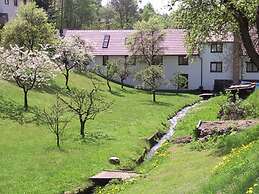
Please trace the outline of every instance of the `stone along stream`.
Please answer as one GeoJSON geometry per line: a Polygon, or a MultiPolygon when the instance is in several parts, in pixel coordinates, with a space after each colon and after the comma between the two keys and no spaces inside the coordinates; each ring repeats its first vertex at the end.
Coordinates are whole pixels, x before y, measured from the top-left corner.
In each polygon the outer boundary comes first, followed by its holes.
{"type": "Polygon", "coordinates": [[[160,139],[156,145],[151,148],[147,154],[146,159],[149,160],[153,157],[158,149],[167,141],[171,139],[175,131],[176,126],[178,122],[179,121],[184,118],[189,111],[193,108],[197,106],[197,105],[201,103],[202,102],[199,102],[192,105],[190,105],[184,108],[178,112],[177,113],[176,115],[169,120],[170,127],[166,134],[160,139]]]}

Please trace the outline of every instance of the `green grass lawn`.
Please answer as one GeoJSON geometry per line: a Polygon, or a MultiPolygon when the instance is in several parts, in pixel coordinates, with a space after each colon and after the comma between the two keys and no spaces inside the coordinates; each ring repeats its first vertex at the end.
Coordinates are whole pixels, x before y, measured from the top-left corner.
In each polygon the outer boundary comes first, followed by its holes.
{"type": "MultiPolygon", "coordinates": [[[[137,169],[144,175],[134,181],[123,183],[125,184],[110,185],[98,193],[127,194],[131,194],[136,193],[141,194],[150,193],[169,194],[182,193],[212,194],[219,193],[226,194],[259,193],[259,169],[258,160],[259,156],[258,151],[259,147],[258,132],[258,125],[240,133],[235,133],[231,135],[218,138],[216,142],[211,142],[211,146],[205,146],[202,151],[195,149],[196,143],[182,146],[169,144],[160,150],[151,161],[146,162],[137,169]],[[232,148],[236,150],[231,152],[232,148]]],[[[217,120],[217,114],[220,108],[220,104],[226,100],[224,96],[214,98],[204,102],[190,111],[182,121],[177,125],[176,136],[189,135],[193,133],[193,131],[199,120],[217,120]]],[[[259,93],[258,91],[253,94],[245,101],[255,105],[255,109],[258,110],[258,97],[259,93]]]]}
{"type": "MultiPolygon", "coordinates": [[[[87,123],[87,131],[88,133],[86,142],[79,141],[79,123],[75,117],[69,125],[62,143],[63,151],[59,151],[55,146],[55,137],[47,130],[46,126],[38,126],[35,122],[20,124],[22,114],[21,110],[23,103],[23,98],[22,91],[12,83],[0,81],[0,108],[1,112],[0,125],[0,193],[10,194],[19,193],[38,193],[51,194],[74,189],[74,188],[88,184],[88,178],[103,169],[115,168],[108,163],[108,158],[112,156],[117,156],[121,158],[122,166],[128,166],[133,164],[133,159],[136,159],[143,150],[146,145],[145,139],[157,130],[162,128],[161,122],[165,122],[169,115],[176,112],[182,107],[195,101],[199,98],[195,95],[187,94],[162,94],[157,96],[158,103],[154,104],[151,101],[151,95],[148,93],[131,89],[121,90],[119,85],[112,84],[114,94],[108,93],[104,81],[100,79],[102,92],[106,99],[113,103],[110,109],[98,115],[96,119],[87,123]]],[[[34,90],[29,93],[29,105],[38,107],[42,109],[51,105],[55,102],[55,89],[51,90],[34,90]]],[[[79,88],[87,88],[91,85],[89,79],[83,75],[73,74],[71,78],[71,86],[79,88]]],[[[57,77],[55,84],[59,87],[63,87],[63,77],[57,77]]],[[[27,113],[24,118],[31,118],[31,114],[27,113]]]]}
{"type": "MultiPolygon", "coordinates": [[[[144,173],[144,178],[142,177],[132,184],[113,185],[109,186],[104,190],[100,191],[100,193],[110,193],[114,194],[119,193],[128,194],[139,193],[137,194],[154,193],[164,194],[187,193],[192,193],[201,189],[202,185],[208,181],[214,167],[220,161],[221,157],[214,154],[214,150],[207,150],[201,151],[193,150],[193,145],[181,146],[171,145],[166,146],[170,156],[163,158],[159,157],[159,153],[156,154],[154,159],[141,165],[138,169],[139,172],[144,173]]],[[[220,108],[220,104],[224,101],[225,97],[219,96],[203,102],[189,111],[182,120],[177,124],[174,136],[179,136],[192,135],[196,125],[201,120],[217,120],[217,114],[220,108]]]]}
{"type": "Polygon", "coordinates": [[[199,190],[204,183],[207,182],[212,173],[214,166],[220,161],[221,157],[215,156],[212,151],[202,151],[202,152],[191,150],[189,146],[171,145],[167,145],[163,148],[157,153],[151,161],[148,161],[138,168],[138,172],[142,173],[141,177],[132,182],[127,182],[123,184],[113,184],[108,186],[103,190],[96,193],[103,194],[107,193],[114,194],[120,193],[121,194],[145,194],[149,193],[166,194],[175,194],[192,193],[199,190]]]}

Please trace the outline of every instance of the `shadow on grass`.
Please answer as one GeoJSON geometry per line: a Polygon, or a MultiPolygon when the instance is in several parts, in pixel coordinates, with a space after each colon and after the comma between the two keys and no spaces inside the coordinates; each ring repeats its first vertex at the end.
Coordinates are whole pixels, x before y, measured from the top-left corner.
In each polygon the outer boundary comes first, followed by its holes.
{"type": "Polygon", "coordinates": [[[65,96],[68,94],[68,90],[65,88],[61,87],[54,82],[51,82],[50,85],[40,88],[35,89],[35,91],[42,92],[42,93],[45,92],[49,94],[57,94],[57,93],[61,94],[65,96]]]}
{"type": "Polygon", "coordinates": [[[82,137],[74,138],[74,141],[81,141],[82,144],[102,144],[106,142],[107,141],[114,140],[115,138],[108,135],[101,131],[98,131],[94,132],[89,132],[85,134],[85,138],[84,139],[80,138],[82,137]]]}
{"type": "Polygon", "coordinates": [[[25,120],[24,109],[24,107],[20,105],[17,105],[16,102],[12,101],[13,100],[8,100],[4,99],[4,97],[0,95],[0,118],[4,119],[8,119],[16,121],[21,124],[23,124],[25,120]]]}
{"type": "Polygon", "coordinates": [[[45,148],[46,153],[47,152],[51,152],[64,153],[66,154],[70,152],[69,151],[62,147],[62,146],[61,144],[61,148],[57,148],[59,147],[55,146],[55,143],[53,140],[53,145],[51,145],[45,148]]]}
{"type": "Polygon", "coordinates": [[[171,93],[157,92],[157,95],[162,96],[169,96],[180,97],[187,98],[190,96],[186,95],[188,93],[171,93]]]}
{"type": "Polygon", "coordinates": [[[30,123],[35,122],[36,124],[40,124],[41,120],[41,110],[36,107],[30,107],[28,112],[26,112],[24,111],[24,107],[18,104],[14,101],[5,99],[4,97],[0,95],[0,118],[12,120],[17,122],[20,124],[30,123]]]}
{"type": "Polygon", "coordinates": [[[166,102],[162,102],[160,101],[154,102],[150,100],[151,101],[143,101],[142,103],[143,105],[156,106],[174,106],[174,104],[166,102]]]}
{"type": "Polygon", "coordinates": [[[115,91],[111,91],[111,94],[115,96],[121,97],[125,97],[126,96],[122,94],[122,92],[115,91]]]}
{"type": "Polygon", "coordinates": [[[135,94],[138,92],[134,91],[132,90],[134,89],[126,88],[125,87],[120,89],[123,93],[128,94],[135,94]]]}

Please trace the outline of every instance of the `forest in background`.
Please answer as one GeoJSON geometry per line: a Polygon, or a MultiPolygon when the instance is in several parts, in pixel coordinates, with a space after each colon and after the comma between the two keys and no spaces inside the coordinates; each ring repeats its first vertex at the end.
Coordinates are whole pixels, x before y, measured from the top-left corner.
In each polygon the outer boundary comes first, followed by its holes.
{"type": "MultiPolygon", "coordinates": [[[[166,28],[171,26],[170,17],[168,14],[161,14],[157,13],[151,3],[146,4],[143,8],[139,8],[139,2],[136,0],[112,0],[106,5],[102,5],[102,0],[35,0],[38,6],[43,8],[48,14],[49,20],[56,24],[56,28],[69,29],[133,29],[134,24],[138,21],[148,21],[152,17],[158,17],[166,28]]],[[[168,10],[171,9],[169,4],[168,6],[168,10]]]]}

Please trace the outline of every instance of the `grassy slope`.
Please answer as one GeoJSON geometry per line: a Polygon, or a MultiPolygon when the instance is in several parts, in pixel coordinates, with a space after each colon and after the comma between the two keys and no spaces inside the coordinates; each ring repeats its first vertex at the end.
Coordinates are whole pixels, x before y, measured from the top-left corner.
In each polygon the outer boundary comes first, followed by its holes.
{"type": "MultiPolygon", "coordinates": [[[[178,147],[180,146],[170,146],[168,150],[173,150],[171,158],[163,159],[156,168],[148,173],[146,178],[142,178],[131,185],[122,187],[123,192],[128,194],[135,193],[195,193],[199,194],[216,193],[241,193],[259,193],[259,176],[258,171],[259,167],[258,162],[259,155],[258,152],[259,138],[258,131],[259,127],[254,127],[243,132],[220,138],[217,144],[215,142],[215,149],[200,151],[191,150],[188,146],[178,147]],[[242,153],[243,146],[255,141],[255,143],[246,151],[242,153]],[[221,162],[224,155],[229,153],[234,147],[236,150],[228,156],[221,162]],[[218,165],[220,160],[222,167],[218,167],[216,172],[214,175],[216,163],[218,165]],[[216,148],[218,152],[214,152],[216,148]]],[[[217,117],[217,113],[224,97],[217,97],[205,102],[190,112],[186,117],[177,127],[176,136],[179,136],[191,134],[196,125],[199,120],[215,120],[217,117]]],[[[254,104],[258,114],[259,103],[258,102],[259,91],[257,91],[246,100],[250,103],[254,104]]],[[[145,169],[145,165],[141,168],[145,169]]]]}
{"type": "Polygon", "coordinates": [[[258,161],[259,155],[258,153],[259,149],[259,142],[258,127],[254,127],[246,131],[228,136],[224,137],[221,141],[225,143],[225,147],[219,146],[221,147],[220,152],[223,147],[224,154],[227,150],[231,151],[231,152],[225,156],[223,160],[219,163],[215,169],[215,173],[210,177],[206,184],[203,184],[201,189],[196,194],[219,193],[242,194],[246,192],[253,184],[259,183],[257,179],[259,176],[259,165],[258,161]],[[254,136],[249,136],[250,132],[254,136]]]}
{"type": "MultiPolygon", "coordinates": [[[[200,189],[202,185],[207,182],[213,168],[219,161],[221,157],[212,154],[212,151],[204,151],[200,152],[191,150],[189,146],[181,146],[169,145],[170,157],[161,160],[158,166],[154,169],[150,168],[147,174],[146,178],[141,178],[133,184],[117,186],[121,191],[119,193],[131,194],[136,193],[140,194],[149,193],[169,194],[170,193],[185,193],[194,192],[200,189]]],[[[220,105],[219,104],[225,99],[222,97],[216,97],[202,103],[190,111],[183,120],[179,122],[176,128],[175,136],[191,135],[199,120],[213,120],[217,119],[217,112],[219,111],[220,105]]],[[[139,167],[139,172],[146,171],[147,167],[154,166],[156,163],[156,159],[152,160],[152,161],[144,163],[144,165],[139,167]]],[[[109,186],[106,191],[100,192],[103,193],[110,192],[115,194],[118,192],[111,192],[117,187],[115,186],[109,186]]],[[[159,153],[154,156],[159,158],[159,153]]]]}
{"type": "MultiPolygon", "coordinates": [[[[166,194],[187,193],[197,191],[202,183],[206,181],[211,174],[211,169],[216,165],[220,158],[212,156],[210,152],[204,151],[203,152],[191,151],[188,147],[184,146],[173,146],[169,148],[170,156],[162,160],[160,165],[149,172],[146,177],[141,179],[131,186],[130,187],[126,187],[124,191],[118,192],[121,194],[132,194],[134,193],[143,194],[149,193],[166,194]]],[[[149,162],[154,163],[155,160],[149,162]]]]}
{"type": "MultiPolygon", "coordinates": [[[[133,89],[128,89],[122,92],[118,85],[113,84],[114,94],[112,95],[108,93],[103,81],[101,81],[103,92],[107,99],[114,101],[111,109],[101,114],[93,121],[89,122],[87,126],[89,133],[96,134],[101,134],[103,138],[84,143],[78,140],[79,128],[79,124],[76,118],[70,123],[63,146],[64,152],[57,151],[54,138],[44,126],[38,126],[34,123],[29,123],[21,125],[14,119],[0,119],[0,193],[10,194],[17,193],[40,193],[49,194],[58,193],[65,190],[70,190],[87,182],[87,178],[92,175],[103,169],[114,168],[107,161],[109,157],[114,155],[120,157],[123,165],[127,165],[142,151],[145,144],[144,139],[161,127],[160,123],[165,121],[168,115],[178,110],[183,106],[197,100],[197,96],[186,94],[177,96],[173,94],[161,95],[157,97],[160,103],[154,105],[150,100],[151,96],[144,92],[140,92],[133,89]]],[[[22,105],[22,91],[14,85],[4,81],[0,81],[0,96],[6,101],[14,100],[15,106],[9,106],[5,103],[1,103],[1,111],[3,115],[18,106],[22,105]]],[[[43,108],[54,103],[55,97],[53,93],[45,91],[33,91],[29,93],[29,105],[43,108]]],[[[80,88],[84,88],[89,86],[89,79],[81,75],[74,74],[71,78],[71,85],[80,88]]],[[[63,78],[59,77],[56,82],[59,87],[63,87],[63,78]]]]}

